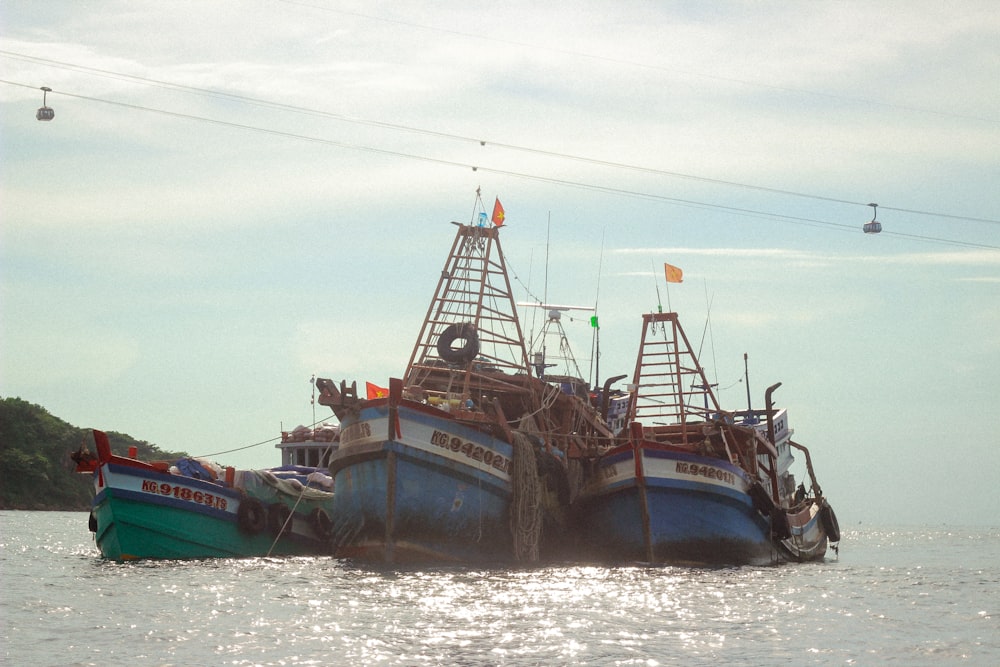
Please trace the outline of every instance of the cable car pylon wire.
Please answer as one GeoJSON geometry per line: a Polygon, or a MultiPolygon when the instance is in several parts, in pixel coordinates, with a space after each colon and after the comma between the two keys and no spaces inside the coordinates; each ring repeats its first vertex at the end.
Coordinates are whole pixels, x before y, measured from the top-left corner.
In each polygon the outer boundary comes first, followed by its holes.
{"type": "MultiPolygon", "coordinates": [[[[299,140],[394,157],[399,157],[448,166],[477,170],[529,180],[629,197],[666,202],[684,206],[725,211],[744,216],[758,217],[794,224],[830,227],[841,231],[856,230],[856,228],[845,224],[710,203],[600,185],[494,168],[410,153],[361,145],[218,119],[59,91],[62,96],[168,116],[299,140]]],[[[964,247],[1000,250],[1000,246],[896,232],[891,232],[887,234],[921,241],[947,244],[964,247]]],[[[0,83],[21,86],[26,85],[1,79],[0,83]]],[[[991,220],[980,220],[986,222],[1000,222],[991,220]]]]}
{"type": "MultiPolygon", "coordinates": [[[[502,142],[375,120],[347,116],[328,111],[324,111],[230,93],[132,75],[0,50],[2,56],[36,62],[74,71],[89,72],[102,76],[133,81],[158,87],[235,100],[249,104],[291,111],[296,113],[321,116],[344,122],[420,134],[498,148],[570,160],[614,168],[685,179],[728,187],[736,187],[763,192],[858,206],[861,202],[826,196],[737,182],[643,166],[563,153],[502,142]]],[[[1000,224],[1000,220],[883,206],[884,209],[912,214],[967,221],[1000,224]]]]}

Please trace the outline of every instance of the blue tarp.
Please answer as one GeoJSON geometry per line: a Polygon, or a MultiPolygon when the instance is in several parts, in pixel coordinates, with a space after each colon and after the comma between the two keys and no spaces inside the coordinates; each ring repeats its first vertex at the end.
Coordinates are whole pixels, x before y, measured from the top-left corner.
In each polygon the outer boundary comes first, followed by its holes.
{"type": "Polygon", "coordinates": [[[203,467],[198,461],[188,458],[183,458],[176,461],[176,466],[182,474],[189,477],[208,481],[212,481],[215,479],[210,472],[203,467]]]}

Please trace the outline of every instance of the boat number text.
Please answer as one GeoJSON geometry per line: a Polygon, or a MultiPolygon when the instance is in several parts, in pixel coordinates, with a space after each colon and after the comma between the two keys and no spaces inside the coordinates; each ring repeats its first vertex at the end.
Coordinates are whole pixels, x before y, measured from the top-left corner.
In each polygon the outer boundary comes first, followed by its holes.
{"type": "Polygon", "coordinates": [[[172,496],[181,500],[192,502],[223,510],[227,509],[227,498],[199,491],[193,491],[189,488],[167,483],[161,483],[151,480],[142,480],[141,491],[166,496],[172,496]]]}
{"type": "Polygon", "coordinates": [[[461,452],[471,459],[482,462],[500,471],[509,473],[511,460],[507,458],[481,446],[479,446],[447,433],[435,430],[431,437],[431,443],[454,452],[461,452]]]}
{"type": "Polygon", "coordinates": [[[710,466],[704,465],[691,464],[684,462],[676,462],[676,472],[681,474],[705,477],[711,479],[716,479],[731,484],[735,484],[736,477],[733,473],[710,466]]]}
{"type": "Polygon", "coordinates": [[[341,443],[345,444],[353,441],[371,437],[371,426],[369,422],[359,422],[348,426],[343,429],[341,433],[341,443]]]}

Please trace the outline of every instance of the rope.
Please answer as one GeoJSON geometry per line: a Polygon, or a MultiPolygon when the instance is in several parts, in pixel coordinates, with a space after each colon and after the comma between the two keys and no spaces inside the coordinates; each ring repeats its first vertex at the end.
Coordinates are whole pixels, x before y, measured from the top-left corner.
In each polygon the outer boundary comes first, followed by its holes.
{"type": "Polygon", "coordinates": [[[296,501],[281,527],[278,531],[265,557],[270,557],[272,552],[281,536],[285,534],[285,531],[294,517],[295,511],[305,494],[305,490],[309,487],[303,486],[296,501]]]}
{"type": "MultiPolygon", "coordinates": [[[[281,436],[277,436],[259,442],[226,450],[205,454],[193,456],[195,458],[209,458],[221,455],[245,450],[267,444],[277,442],[281,440],[281,436]]],[[[319,424],[324,423],[329,417],[329,415],[319,420],[312,423],[308,428],[313,429],[319,424]]]]}
{"type": "MultiPolygon", "coordinates": [[[[543,415],[547,416],[548,412],[558,399],[561,393],[560,388],[546,384],[542,386],[542,398],[539,406],[535,411],[526,414],[516,420],[508,420],[508,424],[512,424],[516,421],[521,420],[523,426],[523,420],[529,419],[539,415],[543,415]]],[[[530,430],[534,432],[538,431],[537,427],[530,430]]]]}
{"type": "Polygon", "coordinates": [[[513,434],[513,460],[511,518],[511,527],[513,538],[515,559],[519,561],[536,562],[539,558],[539,545],[542,527],[541,506],[541,485],[538,478],[534,447],[528,435],[516,430],[513,434]]]}
{"type": "Polygon", "coordinates": [[[578,459],[570,459],[567,468],[567,480],[569,488],[569,497],[570,503],[574,503],[581,491],[584,485],[584,471],[582,462],[578,459]]]}

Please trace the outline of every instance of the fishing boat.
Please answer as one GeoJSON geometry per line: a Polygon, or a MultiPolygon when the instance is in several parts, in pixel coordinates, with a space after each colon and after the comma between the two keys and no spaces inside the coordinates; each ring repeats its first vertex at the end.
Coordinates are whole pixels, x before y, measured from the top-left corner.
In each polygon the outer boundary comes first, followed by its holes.
{"type": "Polygon", "coordinates": [[[626,425],[615,444],[589,462],[585,483],[574,509],[581,548],[595,559],[632,562],[710,565],[766,564],[784,560],[802,561],[822,559],[830,543],[836,546],[840,538],[836,517],[816,480],[807,448],[793,441],[786,410],[773,408],[772,395],[780,383],[767,389],[765,410],[723,411],[675,313],[644,314],[640,348],[629,392],[626,425]],[[796,483],[792,471],[793,451],[804,453],[811,489],[796,483]]]}
{"type": "Polygon", "coordinates": [[[338,556],[388,563],[415,562],[458,563],[532,561],[555,557],[568,543],[566,511],[569,505],[568,458],[580,455],[592,438],[611,439],[611,434],[587,399],[548,383],[532,374],[500,241],[501,223],[489,224],[481,210],[477,224],[475,212],[469,224],[458,223],[454,241],[402,378],[389,378],[388,387],[368,385],[364,396],[358,396],[357,383],[318,378],[319,402],[332,408],[342,425],[340,446],[329,462],[337,491],[334,500],[335,538],[338,556]]]}
{"type": "Polygon", "coordinates": [[[329,555],[332,550],[332,481],[321,464],[337,446],[337,427],[310,428],[308,438],[302,430],[282,433],[281,449],[285,465],[263,470],[237,470],[231,467],[223,468],[205,459],[183,458],[176,461],[141,461],[132,447],[126,456],[113,454],[107,433],[93,429],[94,455],[85,442],[73,456],[77,472],[93,475],[95,495],[88,523],[103,558],[117,560],[306,555],[329,555]],[[296,465],[309,459],[317,465],[296,465]]]}

